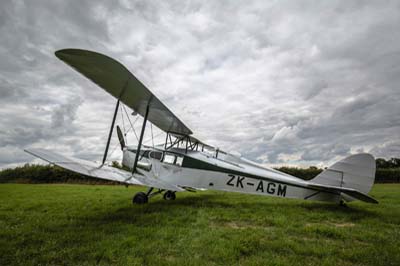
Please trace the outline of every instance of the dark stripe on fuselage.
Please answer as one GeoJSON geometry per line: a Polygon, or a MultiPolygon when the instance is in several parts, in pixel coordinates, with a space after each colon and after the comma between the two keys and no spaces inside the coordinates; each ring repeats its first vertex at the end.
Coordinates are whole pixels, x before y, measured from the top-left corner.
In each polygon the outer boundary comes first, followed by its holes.
{"type": "MultiPolygon", "coordinates": [[[[320,191],[320,190],[297,184],[293,184],[288,182],[282,181],[278,181],[274,179],[247,173],[214,165],[210,163],[197,159],[190,157],[186,155],[183,160],[182,167],[190,168],[194,169],[205,170],[209,171],[222,172],[228,174],[232,174],[245,177],[272,182],[284,184],[291,186],[303,188],[312,190],[316,191],[320,191]]],[[[337,194],[329,191],[326,192],[337,194]]]]}

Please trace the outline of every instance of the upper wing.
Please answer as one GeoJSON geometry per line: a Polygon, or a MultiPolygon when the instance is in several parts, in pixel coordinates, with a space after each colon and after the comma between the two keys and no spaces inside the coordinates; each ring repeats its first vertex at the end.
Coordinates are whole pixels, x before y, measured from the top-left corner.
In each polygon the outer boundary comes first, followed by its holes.
{"type": "Polygon", "coordinates": [[[57,57],[94,82],[106,91],[143,116],[145,115],[147,105],[150,105],[148,120],[165,132],[173,132],[184,135],[191,135],[192,131],[181,121],[153,94],[126,68],[122,64],[111,58],[102,54],[90,51],[78,49],[63,49],[54,53],[57,57]]]}
{"type": "MultiPolygon", "coordinates": [[[[135,173],[133,177],[131,172],[108,166],[103,166],[99,167],[96,163],[75,158],[65,156],[43,149],[30,149],[24,151],[46,161],[58,166],[84,175],[96,178],[120,182],[123,183],[141,185],[174,191],[184,191],[180,187],[151,177],[146,175],[146,176],[135,173]]],[[[145,174],[141,169],[137,170],[145,174]]]]}

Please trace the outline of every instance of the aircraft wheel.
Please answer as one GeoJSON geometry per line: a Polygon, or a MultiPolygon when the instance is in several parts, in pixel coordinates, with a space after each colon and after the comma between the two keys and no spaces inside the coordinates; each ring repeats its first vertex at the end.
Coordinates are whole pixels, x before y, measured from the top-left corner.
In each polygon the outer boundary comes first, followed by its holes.
{"type": "Polygon", "coordinates": [[[175,192],[171,191],[166,191],[168,192],[165,192],[163,196],[164,200],[174,200],[176,199],[176,195],[175,192]]]}
{"type": "Polygon", "coordinates": [[[148,202],[148,195],[147,197],[146,193],[142,192],[137,192],[139,193],[136,193],[132,200],[133,203],[140,204],[144,204],[148,202]]]}

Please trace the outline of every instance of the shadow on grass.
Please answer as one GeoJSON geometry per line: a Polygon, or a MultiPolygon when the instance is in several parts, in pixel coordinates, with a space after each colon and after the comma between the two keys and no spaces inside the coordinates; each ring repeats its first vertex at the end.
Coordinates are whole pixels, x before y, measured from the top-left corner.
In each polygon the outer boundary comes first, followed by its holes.
{"type": "Polygon", "coordinates": [[[301,207],[309,211],[326,211],[345,214],[360,215],[367,217],[368,216],[375,216],[376,214],[375,212],[361,207],[363,206],[356,206],[351,204],[351,203],[345,206],[340,206],[339,204],[331,203],[311,202],[313,203],[306,204],[302,204],[301,207]]]}
{"type": "Polygon", "coordinates": [[[281,214],[283,210],[289,216],[295,217],[304,215],[305,212],[319,212],[328,214],[332,213],[356,220],[361,220],[365,218],[373,217],[378,215],[374,212],[366,209],[361,206],[354,206],[350,205],[345,207],[333,203],[315,202],[295,202],[292,200],[252,200],[247,202],[239,196],[232,201],[225,200],[224,195],[212,194],[199,194],[195,195],[186,195],[173,201],[165,201],[159,196],[152,198],[148,204],[140,205],[134,204],[128,207],[123,207],[116,209],[112,212],[105,212],[103,211],[85,218],[85,221],[90,220],[96,223],[109,223],[120,222],[129,224],[152,225],[148,220],[157,220],[157,225],[166,225],[178,217],[185,217],[189,224],[193,218],[197,216],[201,210],[211,209],[215,215],[221,212],[233,217],[245,211],[256,211],[260,215],[265,217],[276,214],[281,214]],[[257,209],[254,209],[256,205],[257,209]]]}

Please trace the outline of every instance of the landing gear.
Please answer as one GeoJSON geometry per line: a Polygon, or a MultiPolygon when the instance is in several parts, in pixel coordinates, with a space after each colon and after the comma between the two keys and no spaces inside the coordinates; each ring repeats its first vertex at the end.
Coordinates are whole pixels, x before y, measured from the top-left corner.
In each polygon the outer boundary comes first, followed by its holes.
{"type": "Polygon", "coordinates": [[[136,193],[132,200],[133,203],[140,204],[144,204],[148,202],[148,197],[146,193],[142,192],[137,192],[139,193],[136,193]]]}
{"type": "Polygon", "coordinates": [[[132,203],[137,204],[143,204],[148,203],[149,198],[150,198],[158,194],[164,193],[163,196],[164,200],[174,200],[176,199],[176,195],[174,191],[166,191],[165,193],[164,190],[160,189],[158,191],[152,192],[153,190],[153,188],[149,188],[149,189],[146,193],[144,192],[140,192],[136,193],[132,200],[132,203]]]}
{"type": "Polygon", "coordinates": [[[166,191],[163,196],[164,200],[174,200],[176,199],[176,195],[175,192],[171,191],[166,191]]]}
{"type": "Polygon", "coordinates": [[[346,202],[342,199],[341,201],[340,199],[339,205],[342,207],[347,207],[346,202]]]}

